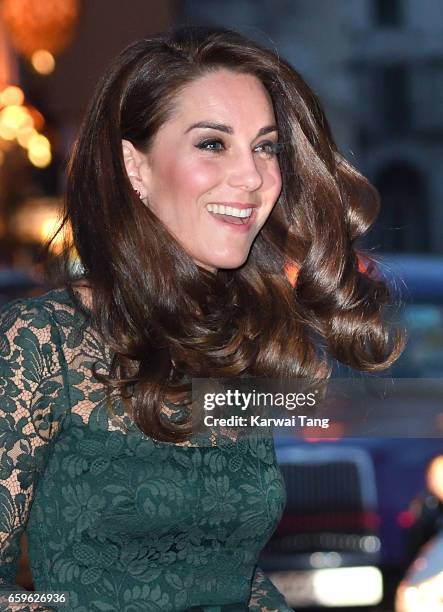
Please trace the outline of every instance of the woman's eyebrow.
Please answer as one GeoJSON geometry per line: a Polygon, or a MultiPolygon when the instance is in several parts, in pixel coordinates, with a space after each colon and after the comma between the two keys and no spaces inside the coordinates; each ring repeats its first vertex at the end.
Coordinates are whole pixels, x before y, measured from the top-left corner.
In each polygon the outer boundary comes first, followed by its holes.
{"type": "MultiPolygon", "coordinates": [[[[192,125],[187,129],[185,133],[187,133],[193,129],[198,128],[208,129],[212,129],[220,131],[232,135],[234,132],[233,127],[222,124],[211,122],[202,121],[204,122],[199,122],[192,125]]],[[[269,125],[260,129],[257,134],[256,138],[277,130],[277,125],[269,125]]]]}

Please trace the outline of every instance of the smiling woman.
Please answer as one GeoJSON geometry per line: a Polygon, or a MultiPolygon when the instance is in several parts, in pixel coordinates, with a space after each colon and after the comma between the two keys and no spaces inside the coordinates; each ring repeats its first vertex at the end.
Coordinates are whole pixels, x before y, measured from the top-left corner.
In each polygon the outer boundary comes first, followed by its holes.
{"type": "Polygon", "coordinates": [[[123,140],[124,159],[129,178],[142,199],[175,237],[198,265],[214,272],[221,268],[237,268],[245,263],[254,240],[274,207],[281,190],[281,176],[277,157],[278,135],[271,99],[260,80],[256,76],[218,69],[196,79],[182,88],[173,105],[171,116],[155,136],[147,149],[138,150],[129,140],[123,140]],[[201,116],[208,120],[197,121],[201,116]]]}
{"type": "Polygon", "coordinates": [[[338,153],[318,101],[296,71],[274,53],[230,30],[184,28],[136,42],[123,51],[106,72],[86,113],[69,165],[64,225],[69,224],[84,273],[77,279],[68,273],[63,286],[39,298],[14,301],[3,310],[0,322],[0,435],[3,451],[0,462],[0,580],[3,610],[11,601],[20,537],[26,527],[34,586],[41,593],[66,592],[71,612],[200,611],[289,611],[286,601],[257,565],[257,558],[283,513],[285,491],[271,436],[266,432],[234,439],[223,434],[201,445],[193,435],[188,403],[191,379],[244,376],[328,378],[331,356],[356,369],[374,372],[390,366],[402,350],[402,336],[383,321],[384,309],[390,300],[389,291],[356,253],[356,240],[369,228],[379,209],[376,191],[338,153]]]}

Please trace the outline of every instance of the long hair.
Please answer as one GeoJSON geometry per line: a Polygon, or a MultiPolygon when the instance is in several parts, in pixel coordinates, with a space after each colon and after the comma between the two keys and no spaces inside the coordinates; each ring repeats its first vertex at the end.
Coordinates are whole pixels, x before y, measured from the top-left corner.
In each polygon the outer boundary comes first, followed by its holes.
{"type": "Polygon", "coordinates": [[[384,283],[358,267],[356,241],[368,230],[379,212],[378,192],[339,154],[316,96],[290,64],[234,30],[183,27],[132,44],[116,58],[97,87],[76,141],[69,166],[64,223],[71,225],[74,245],[85,271],[84,276],[91,290],[93,321],[113,355],[109,374],[101,376],[109,391],[120,393],[138,426],[148,435],[165,441],[183,441],[190,433],[190,423],[175,424],[162,418],[162,407],[188,391],[190,377],[230,378],[243,375],[274,378],[305,377],[325,380],[331,373],[331,356],[354,369],[374,373],[390,366],[403,350],[402,332],[385,321],[385,311],[392,298],[384,283]],[[247,262],[239,268],[211,273],[199,267],[149,208],[143,205],[132,189],[123,161],[121,139],[128,139],[139,151],[147,151],[159,128],[168,120],[180,91],[197,78],[221,68],[258,77],[270,95],[283,148],[279,159],[283,188],[271,215],[252,245],[247,262]],[[298,268],[296,287],[290,284],[284,268],[289,262],[298,268]]]}

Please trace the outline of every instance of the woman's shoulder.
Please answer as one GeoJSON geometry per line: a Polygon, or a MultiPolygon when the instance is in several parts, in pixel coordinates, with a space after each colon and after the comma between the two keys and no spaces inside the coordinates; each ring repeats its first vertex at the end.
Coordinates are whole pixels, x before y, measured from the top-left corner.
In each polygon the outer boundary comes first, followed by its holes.
{"type": "Polygon", "coordinates": [[[88,318],[90,312],[88,308],[88,295],[83,292],[79,293],[77,288],[65,286],[52,289],[42,294],[30,297],[18,298],[3,305],[0,311],[0,319],[2,326],[7,328],[13,325],[18,318],[24,323],[34,327],[41,328],[49,324],[62,325],[73,325],[88,318]]]}
{"type": "Polygon", "coordinates": [[[12,419],[16,415],[20,415],[23,408],[29,409],[35,428],[35,434],[42,439],[49,439],[56,430],[55,423],[64,418],[70,408],[70,393],[68,387],[72,367],[67,357],[72,358],[81,341],[83,328],[81,322],[82,316],[78,314],[69,291],[65,288],[55,288],[41,295],[16,299],[3,306],[0,311],[0,372],[5,381],[3,388],[5,398],[2,406],[12,419]],[[33,417],[38,414],[39,419],[33,417]]]}

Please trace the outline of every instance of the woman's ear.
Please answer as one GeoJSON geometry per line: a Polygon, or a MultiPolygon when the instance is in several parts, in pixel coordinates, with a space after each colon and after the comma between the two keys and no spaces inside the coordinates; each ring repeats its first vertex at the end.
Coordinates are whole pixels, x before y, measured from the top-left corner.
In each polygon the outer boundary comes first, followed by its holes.
{"type": "Polygon", "coordinates": [[[122,140],[122,144],[123,158],[127,174],[133,188],[138,194],[141,200],[143,201],[147,200],[147,186],[142,178],[143,172],[143,165],[147,163],[146,157],[142,152],[138,151],[130,141],[126,140],[122,140]]]}

